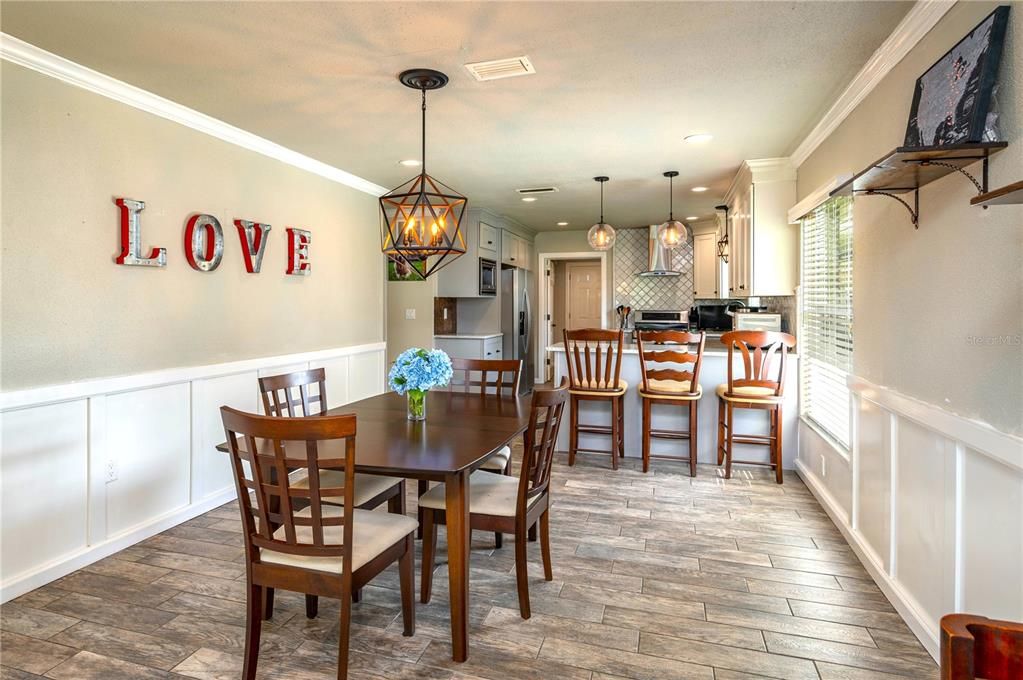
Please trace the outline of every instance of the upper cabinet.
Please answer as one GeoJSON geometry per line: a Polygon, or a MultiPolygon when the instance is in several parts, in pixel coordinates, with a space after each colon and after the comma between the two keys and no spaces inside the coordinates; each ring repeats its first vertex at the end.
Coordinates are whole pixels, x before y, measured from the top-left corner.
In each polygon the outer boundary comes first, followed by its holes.
{"type": "Polygon", "coordinates": [[[724,297],[783,296],[793,295],[798,282],[799,226],[788,224],[787,211],[796,201],[796,170],[788,158],[776,158],[744,161],[726,196],[729,222],[728,227],[729,238],[728,291],[724,297]]]}
{"type": "Polygon", "coordinates": [[[481,295],[479,291],[481,259],[499,262],[528,269],[532,258],[532,242],[510,231],[507,227],[509,221],[500,216],[481,209],[470,209],[463,218],[461,232],[466,244],[466,252],[437,273],[437,296],[461,298],[495,298],[493,294],[481,295]]]}
{"type": "Polygon", "coordinates": [[[694,234],[694,262],[693,267],[694,297],[703,299],[719,297],[718,278],[717,235],[713,232],[694,234]]]}

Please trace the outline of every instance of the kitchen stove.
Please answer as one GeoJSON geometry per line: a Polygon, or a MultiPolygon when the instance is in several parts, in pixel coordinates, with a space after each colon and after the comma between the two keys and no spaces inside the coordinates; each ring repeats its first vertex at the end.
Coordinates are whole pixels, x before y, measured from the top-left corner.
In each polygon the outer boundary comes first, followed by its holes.
{"type": "Polygon", "coordinates": [[[646,330],[689,330],[688,310],[636,310],[633,327],[635,331],[646,330]]]}

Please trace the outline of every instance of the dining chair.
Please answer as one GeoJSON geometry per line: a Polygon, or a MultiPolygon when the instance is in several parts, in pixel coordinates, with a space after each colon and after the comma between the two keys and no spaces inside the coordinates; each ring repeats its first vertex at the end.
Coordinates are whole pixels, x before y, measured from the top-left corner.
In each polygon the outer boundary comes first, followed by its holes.
{"type": "Polygon", "coordinates": [[[940,624],[941,631],[940,652],[940,680],[972,680],[982,678],[986,680],[1017,680],[1023,677],[1023,623],[989,619],[985,617],[965,614],[949,614],[942,617],[940,624]]]}
{"type": "Polygon", "coordinates": [[[688,461],[691,477],[695,477],[698,455],[698,407],[702,394],[699,377],[705,342],[705,334],[671,330],[642,330],[637,333],[642,380],[639,392],[642,402],[642,468],[644,473],[648,472],[651,458],[688,461]],[[655,404],[686,407],[688,414],[688,431],[679,431],[651,428],[652,408],[655,404]],[[688,440],[688,458],[670,455],[655,455],[651,453],[652,438],[679,440],[688,440]],[[695,354],[688,351],[695,345],[695,354]]]}
{"type": "Polygon", "coordinates": [[[629,385],[620,378],[622,349],[624,335],[622,330],[585,329],[569,330],[565,329],[564,334],[570,401],[570,424],[568,464],[573,467],[577,452],[598,453],[610,453],[612,469],[618,470],[618,457],[624,457],[624,398],[629,385]],[[580,424],[579,419],[579,404],[584,401],[609,402],[611,407],[611,425],[580,424]],[[578,442],[580,433],[608,435],[612,438],[610,452],[590,449],[579,449],[578,442]]]}
{"type": "MultiPolygon", "coordinates": [[[[528,529],[538,524],[545,581],[553,580],[549,531],[550,479],[557,437],[568,395],[567,385],[565,381],[556,389],[537,389],[533,392],[529,421],[524,437],[523,459],[518,479],[482,470],[471,473],[469,480],[470,529],[512,533],[515,537],[515,565],[520,613],[525,620],[531,616],[528,588],[528,567],[526,555],[528,529]]],[[[437,540],[437,524],[445,524],[445,488],[443,484],[432,489],[420,499],[420,506],[425,508],[422,564],[421,603],[430,602],[437,540]]]]}
{"type": "MultiPolygon", "coordinates": [[[[484,398],[488,395],[501,395],[514,396],[518,394],[522,367],[522,360],[499,360],[451,358],[453,375],[448,387],[448,391],[471,393],[477,392],[484,398]]],[[[483,463],[482,469],[510,476],[512,451],[510,446],[505,446],[483,463]]],[[[417,485],[419,498],[429,490],[429,482],[420,480],[417,485]]],[[[500,532],[495,532],[495,547],[499,549],[503,547],[503,538],[500,532]]],[[[423,517],[424,511],[420,507],[418,514],[420,526],[418,537],[422,538],[423,517]]]]}
{"type": "MultiPolygon", "coordinates": [[[[323,416],[328,410],[324,368],[258,378],[258,383],[265,413],[270,416],[285,417],[323,416]]],[[[373,509],[386,502],[390,513],[405,515],[406,484],[404,479],[363,473],[355,473],[355,507],[363,509],[373,509]]],[[[343,482],[343,472],[326,470],[321,473],[326,487],[340,487],[343,482]]],[[[300,470],[292,473],[291,484],[297,488],[307,488],[309,483],[307,471],[300,470]]],[[[308,596],[307,601],[307,617],[316,618],[317,606],[315,596],[308,596]]],[[[266,618],[271,618],[273,613],[273,589],[268,589],[265,612],[266,618]]],[[[323,502],[335,505],[343,505],[343,498],[323,496],[323,502]]],[[[361,592],[357,589],[354,595],[357,602],[361,597],[361,592]]]]}
{"type": "Polygon", "coordinates": [[[266,589],[275,588],[340,599],[340,620],[337,679],[347,679],[352,594],[397,560],[398,564],[404,636],[414,634],[414,519],[402,515],[356,509],[355,498],[356,417],[352,415],[279,418],[245,413],[225,406],[221,410],[241,514],[245,544],[247,599],[246,632],[243,662],[243,679],[252,680],[256,675],[266,589]],[[293,485],[287,470],[302,466],[308,471],[306,486],[293,485]],[[325,497],[344,499],[341,506],[322,503],[325,497]],[[342,468],[342,474],[325,475],[342,468]],[[266,472],[277,471],[273,478],[266,472]]]}
{"type": "MultiPolygon", "coordinates": [[[[783,396],[786,374],[787,351],[795,346],[795,338],[789,334],[771,331],[732,331],[722,335],[721,341],[727,348],[727,383],[718,385],[716,392],[718,399],[718,465],[726,464],[726,480],[731,477],[734,443],[769,446],[770,460],[765,464],[774,468],[778,485],[783,482],[782,458],[783,428],[783,396]],[[769,415],[769,435],[734,434],[734,409],[767,410],[769,415]],[[734,375],[736,350],[742,358],[742,377],[734,375]]],[[[758,461],[736,461],[743,464],[766,465],[758,461]]]]}

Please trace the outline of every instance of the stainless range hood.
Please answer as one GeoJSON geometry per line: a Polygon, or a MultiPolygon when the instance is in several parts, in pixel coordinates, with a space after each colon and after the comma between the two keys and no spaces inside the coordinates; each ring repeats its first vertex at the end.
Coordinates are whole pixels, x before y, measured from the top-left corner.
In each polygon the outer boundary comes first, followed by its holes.
{"type": "Polygon", "coordinates": [[[648,269],[640,273],[639,276],[646,277],[670,277],[679,276],[681,272],[671,269],[672,254],[671,249],[665,248],[661,245],[658,236],[659,225],[651,225],[649,229],[648,244],[648,269]]]}

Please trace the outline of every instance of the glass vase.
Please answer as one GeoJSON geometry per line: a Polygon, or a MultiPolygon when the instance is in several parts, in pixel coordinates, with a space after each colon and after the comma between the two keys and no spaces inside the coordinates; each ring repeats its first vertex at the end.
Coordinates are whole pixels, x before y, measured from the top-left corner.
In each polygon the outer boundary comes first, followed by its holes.
{"type": "Polygon", "coordinates": [[[407,416],[409,421],[424,421],[426,418],[426,390],[407,390],[407,416]]]}

